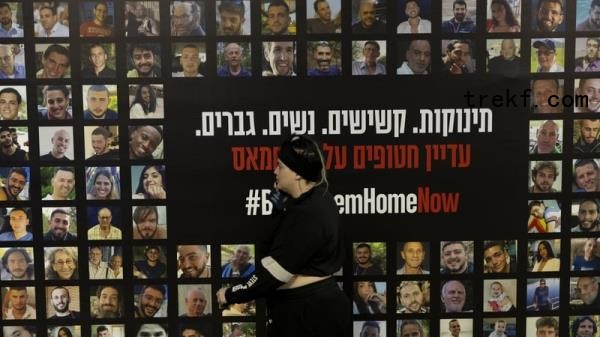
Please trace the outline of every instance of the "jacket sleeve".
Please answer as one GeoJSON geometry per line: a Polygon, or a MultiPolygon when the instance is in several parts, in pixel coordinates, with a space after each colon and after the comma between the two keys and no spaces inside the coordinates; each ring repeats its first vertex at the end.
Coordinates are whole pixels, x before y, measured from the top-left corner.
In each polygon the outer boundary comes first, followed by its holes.
{"type": "Polygon", "coordinates": [[[324,238],[322,226],[313,219],[310,215],[299,212],[293,215],[292,221],[286,221],[285,226],[279,230],[274,239],[268,255],[261,260],[256,269],[256,273],[242,283],[228,289],[225,294],[228,303],[236,303],[245,302],[265,295],[291,280],[324,244],[324,238]]]}

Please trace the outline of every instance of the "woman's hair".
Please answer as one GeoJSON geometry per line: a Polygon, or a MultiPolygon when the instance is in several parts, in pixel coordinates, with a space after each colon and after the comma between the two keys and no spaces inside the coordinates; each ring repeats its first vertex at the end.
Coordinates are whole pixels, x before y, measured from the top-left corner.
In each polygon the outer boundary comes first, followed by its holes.
{"type": "Polygon", "coordinates": [[[147,191],[145,190],[143,180],[144,182],[144,175],[147,170],[151,168],[155,168],[160,174],[162,178],[162,186],[165,191],[167,190],[166,181],[165,169],[164,165],[146,165],[142,170],[139,177],[138,184],[136,191],[137,194],[141,193],[142,194],[147,195],[147,191]]]}
{"type": "MultiPolygon", "coordinates": [[[[506,21],[509,26],[519,26],[519,24],[512,10],[512,9],[508,3],[507,0],[492,0],[490,7],[497,4],[503,6],[505,10],[506,16],[506,21]]],[[[493,17],[492,16],[493,25],[495,26],[499,24],[499,22],[493,17]]]]}
{"type": "Polygon", "coordinates": [[[110,193],[108,197],[108,199],[112,200],[119,199],[119,195],[117,191],[116,192],[115,180],[111,172],[106,169],[98,169],[94,174],[92,180],[91,178],[90,190],[90,194],[95,198],[97,198],[97,192],[95,186],[96,180],[97,180],[99,176],[103,176],[107,178],[110,182],[111,184],[111,188],[110,193]]]}
{"type": "Polygon", "coordinates": [[[538,262],[542,260],[542,258],[539,252],[542,245],[545,246],[546,249],[548,253],[548,259],[556,257],[555,256],[551,245],[548,241],[544,240],[542,241],[540,241],[537,247],[536,252],[536,261],[538,261],[538,262]]]}
{"type": "MultiPolygon", "coordinates": [[[[308,181],[312,181],[319,185],[323,184],[327,186],[328,182],[327,180],[325,162],[319,146],[315,141],[308,137],[303,135],[293,135],[285,141],[281,146],[282,152],[288,150],[292,150],[296,156],[306,168],[306,172],[311,172],[312,177],[305,173],[304,175],[296,170],[292,167],[289,167],[294,171],[308,181]]],[[[284,161],[285,165],[291,166],[284,161]]]]}
{"type": "Polygon", "coordinates": [[[359,284],[365,282],[372,288],[373,293],[377,293],[377,291],[375,283],[371,281],[358,281],[353,283],[353,300],[355,304],[359,314],[366,314],[370,313],[369,308],[370,306],[374,313],[379,311],[376,305],[366,302],[359,296],[358,292],[359,284]]]}
{"type": "Polygon", "coordinates": [[[66,254],[73,260],[74,266],[73,274],[71,276],[70,280],[79,280],[78,269],[78,259],[76,253],[69,247],[60,247],[52,250],[48,256],[46,263],[48,263],[46,270],[46,276],[47,280],[61,280],[58,274],[53,268],[54,261],[56,253],[61,252],[66,254]]]}
{"type": "Polygon", "coordinates": [[[60,332],[64,332],[65,333],[67,337],[73,337],[73,335],[70,330],[66,327],[60,327],[56,332],[55,337],[60,337],[60,332]]]}
{"type": "Polygon", "coordinates": [[[130,106],[131,109],[135,104],[140,104],[143,109],[145,114],[147,114],[155,111],[157,103],[156,92],[152,86],[147,84],[142,84],[137,87],[134,99],[130,106]],[[147,87],[150,95],[150,100],[148,104],[146,104],[142,97],[142,88],[147,87]]]}

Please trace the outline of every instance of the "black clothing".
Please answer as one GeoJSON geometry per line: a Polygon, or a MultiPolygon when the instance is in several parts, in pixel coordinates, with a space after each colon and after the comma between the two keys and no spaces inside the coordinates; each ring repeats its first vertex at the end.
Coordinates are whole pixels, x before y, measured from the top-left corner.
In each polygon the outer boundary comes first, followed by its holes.
{"type": "Polygon", "coordinates": [[[377,265],[374,264],[369,267],[365,268],[362,267],[357,264],[354,264],[353,267],[354,275],[384,275],[382,268],[377,265]]]}
{"type": "Polygon", "coordinates": [[[57,158],[53,156],[51,152],[48,152],[50,153],[40,156],[40,160],[43,161],[71,161],[71,159],[67,158],[68,157],[64,156],[61,158],[57,158]]]}
{"type": "Polygon", "coordinates": [[[320,337],[344,337],[351,336],[351,318],[350,301],[342,292],[332,277],[321,281],[294,289],[278,290],[271,297],[267,297],[268,314],[272,321],[267,325],[267,337],[305,337],[309,336],[320,337]]]}
{"type": "Polygon", "coordinates": [[[77,235],[67,232],[64,238],[58,239],[60,238],[55,238],[51,232],[49,230],[48,232],[44,234],[43,238],[44,240],[53,241],[72,241],[77,240],[77,235]]]}
{"type": "Polygon", "coordinates": [[[256,267],[256,273],[243,283],[227,290],[225,294],[228,303],[242,303],[258,297],[267,296],[268,308],[275,327],[273,331],[277,337],[298,336],[297,333],[311,329],[310,336],[342,336],[326,332],[337,331],[346,326],[350,316],[349,301],[341,291],[333,292],[328,290],[321,294],[310,297],[299,294],[320,284],[329,282],[335,286],[334,280],[326,280],[294,289],[276,290],[276,288],[286,283],[295,275],[318,276],[330,276],[342,267],[344,253],[338,208],[331,194],[322,186],[316,186],[296,199],[289,198],[282,212],[277,217],[277,223],[272,237],[268,242],[269,249],[267,255],[256,267]],[[285,309],[277,309],[280,305],[302,299],[295,310],[285,309]],[[314,314],[308,318],[297,315],[310,309],[314,314]]]}
{"type": "Polygon", "coordinates": [[[65,316],[58,316],[55,314],[49,317],[49,319],[79,319],[80,317],[80,316],[79,312],[75,311],[70,311],[69,315],[65,316]]]}
{"type": "Polygon", "coordinates": [[[490,59],[488,66],[489,72],[493,74],[499,74],[504,75],[510,77],[516,77],[519,75],[520,67],[520,58],[515,56],[512,60],[508,60],[501,56],[498,56],[490,59]]]}
{"type": "Polygon", "coordinates": [[[87,78],[91,79],[96,78],[115,78],[116,76],[116,71],[110,68],[106,67],[100,72],[100,73],[96,74],[95,70],[91,68],[84,68],[81,73],[82,78],[87,78]]]}
{"type": "Polygon", "coordinates": [[[119,150],[115,149],[111,149],[106,153],[98,155],[99,154],[95,154],[88,158],[87,160],[118,160],[119,158],[119,150]]]}
{"type": "Polygon", "coordinates": [[[573,149],[574,153],[596,153],[600,152],[600,141],[596,140],[590,144],[587,143],[580,137],[578,141],[574,144],[573,149]]]}
{"type": "Polygon", "coordinates": [[[10,156],[4,155],[1,151],[0,154],[0,160],[2,161],[6,160],[19,161],[23,161],[27,160],[27,152],[21,149],[17,148],[15,152],[11,155],[10,156]]]}
{"type": "Polygon", "coordinates": [[[368,28],[365,28],[360,21],[352,25],[352,31],[353,33],[364,34],[374,34],[372,33],[381,34],[385,34],[386,32],[386,23],[382,23],[381,21],[377,20],[376,20],[372,26],[368,28]]]}

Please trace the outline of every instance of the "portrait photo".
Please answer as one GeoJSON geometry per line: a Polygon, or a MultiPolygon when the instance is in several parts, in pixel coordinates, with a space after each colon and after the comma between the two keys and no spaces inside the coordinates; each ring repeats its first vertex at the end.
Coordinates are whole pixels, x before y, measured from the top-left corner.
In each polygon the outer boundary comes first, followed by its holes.
{"type": "Polygon", "coordinates": [[[503,336],[510,337],[517,337],[517,326],[515,317],[502,317],[500,318],[483,318],[483,336],[493,336],[491,337],[499,336],[503,336]]]}
{"type": "Polygon", "coordinates": [[[310,41],[307,44],[307,76],[339,76],[342,74],[341,65],[341,41],[320,41],[316,42],[310,41]]]}
{"type": "Polygon", "coordinates": [[[87,233],[88,240],[122,240],[122,217],[121,208],[118,206],[107,206],[88,206],[86,209],[86,218],[88,226],[87,233]]]}
{"type": "Polygon", "coordinates": [[[474,299],[473,286],[471,280],[464,280],[452,279],[448,280],[442,281],[440,289],[441,303],[440,308],[442,313],[454,313],[469,312],[473,311],[474,299]]]}
{"type": "Polygon", "coordinates": [[[167,251],[166,246],[151,245],[147,246],[133,246],[133,277],[139,279],[150,279],[167,278],[167,251]]]}
{"type": "Polygon", "coordinates": [[[20,38],[24,37],[23,3],[10,1],[11,2],[5,2],[0,8],[0,14],[2,17],[2,29],[0,33],[0,37],[5,38],[20,38]]]}
{"type": "Polygon", "coordinates": [[[408,241],[406,242],[398,242],[397,247],[397,268],[396,275],[426,275],[430,274],[430,265],[431,257],[430,242],[408,241]]]}
{"type": "Polygon", "coordinates": [[[545,334],[547,336],[558,335],[559,331],[559,317],[555,316],[545,316],[541,317],[526,317],[526,336],[537,336],[545,334]]]}
{"type": "Polygon", "coordinates": [[[378,321],[373,320],[369,321],[353,321],[353,332],[352,337],[374,336],[387,336],[387,327],[385,321],[378,321]]]}
{"type": "Polygon", "coordinates": [[[483,267],[484,273],[517,273],[517,240],[487,240],[483,242],[483,267]]]}
{"type": "Polygon", "coordinates": [[[0,126],[0,160],[5,162],[24,161],[30,160],[29,149],[29,135],[28,128],[23,126],[13,126],[9,124],[0,126]]]}
{"type": "Polygon", "coordinates": [[[531,12],[531,30],[535,32],[544,33],[549,33],[564,32],[566,29],[567,18],[566,7],[566,3],[562,0],[532,0],[530,4],[531,12]]]}
{"type": "Polygon", "coordinates": [[[455,75],[461,75],[473,73],[476,71],[476,58],[474,57],[477,53],[476,49],[475,40],[459,39],[452,40],[442,40],[441,44],[442,66],[442,72],[446,74],[455,75]]]}
{"type": "Polygon", "coordinates": [[[1,261],[0,276],[0,280],[5,281],[26,281],[35,279],[34,268],[34,254],[33,247],[0,247],[0,257],[1,261]]]}
{"type": "Polygon", "coordinates": [[[150,37],[159,36],[160,32],[160,5],[159,1],[125,1],[124,13],[124,32],[126,37],[150,37]]]}
{"type": "Polygon", "coordinates": [[[227,36],[246,35],[251,35],[251,0],[218,0],[216,3],[216,13],[217,35],[227,36]]]}
{"type": "Polygon", "coordinates": [[[204,0],[196,0],[192,1],[188,0],[186,1],[171,1],[170,6],[170,24],[171,36],[202,36],[206,35],[206,4],[204,0]]]}
{"type": "Polygon", "coordinates": [[[79,286],[45,286],[46,310],[46,318],[50,320],[59,319],[81,319],[80,310],[81,302],[79,286]]]}
{"type": "Polygon", "coordinates": [[[126,337],[125,332],[125,324],[102,324],[100,325],[91,325],[91,336],[100,337],[107,335],[107,337],[126,337]]]}
{"type": "Polygon", "coordinates": [[[396,313],[401,314],[407,314],[426,313],[430,312],[430,307],[431,303],[430,298],[430,282],[421,280],[408,280],[406,281],[401,281],[396,290],[396,313]]]}
{"type": "Polygon", "coordinates": [[[353,314],[357,315],[360,314],[387,314],[386,283],[384,282],[359,281],[357,282],[353,282],[353,314]]]}
{"type": "Polygon", "coordinates": [[[387,19],[388,11],[387,0],[381,0],[377,1],[371,0],[366,1],[360,0],[352,0],[351,14],[352,32],[354,34],[385,34],[388,18],[387,19]]]}
{"type": "Polygon", "coordinates": [[[162,84],[140,84],[138,85],[129,85],[128,93],[129,101],[129,119],[164,119],[164,92],[162,84]]]}
{"type": "Polygon", "coordinates": [[[37,109],[40,120],[72,120],[72,118],[71,85],[55,84],[56,85],[37,86],[37,109]]]}
{"type": "MultiPolygon", "coordinates": [[[[0,44],[0,58],[2,61],[0,64],[0,80],[25,79],[26,75],[24,44],[0,44]]],[[[2,11],[2,7],[0,7],[0,11],[2,11]]]]}
{"type": "Polygon", "coordinates": [[[575,199],[572,201],[571,214],[571,232],[600,232],[600,200],[593,198],[586,198],[584,199],[575,199]]]}
{"type": "Polygon", "coordinates": [[[517,279],[485,279],[483,282],[483,312],[505,312],[516,313],[518,305],[517,300],[517,279]]]}
{"type": "Polygon", "coordinates": [[[430,327],[431,321],[426,319],[405,319],[401,320],[397,320],[396,329],[396,336],[412,336],[427,337],[431,336],[430,333],[430,327]]]}
{"type": "Polygon", "coordinates": [[[261,0],[260,4],[261,14],[261,30],[263,35],[295,35],[297,30],[296,21],[296,0],[261,0]]]}
{"type": "Polygon", "coordinates": [[[62,247],[44,247],[45,271],[45,280],[55,280],[66,281],[79,280],[78,248],[73,246],[67,247],[60,246],[62,247]]]}
{"type": "Polygon", "coordinates": [[[33,2],[33,28],[35,37],[42,38],[69,37],[69,19],[70,15],[69,8],[69,3],[65,1],[54,1],[50,2],[33,2]]]}
{"type": "Polygon", "coordinates": [[[119,200],[121,197],[121,187],[120,182],[121,178],[120,173],[120,169],[117,165],[116,167],[86,167],[85,171],[86,189],[86,200],[119,200]]]}
{"type": "Polygon", "coordinates": [[[264,59],[262,63],[263,67],[262,76],[296,76],[295,67],[296,69],[296,42],[292,41],[271,41],[262,43],[264,59]]]}
{"type": "Polygon", "coordinates": [[[558,199],[549,199],[545,200],[528,200],[528,209],[529,215],[527,225],[528,233],[552,233],[561,231],[561,205],[558,199]]]}
{"type": "Polygon", "coordinates": [[[432,15],[431,0],[397,0],[397,15],[399,23],[396,30],[397,34],[422,34],[431,33],[431,19],[432,15]]]}
{"type": "Polygon", "coordinates": [[[600,184],[599,159],[585,158],[587,159],[573,159],[573,177],[572,192],[596,192],[600,191],[600,184]]]}
{"type": "Polygon", "coordinates": [[[163,200],[167,198],[166,175],[166,170],[164,165],[148,165],[144,166],[132,166],[131,169],[132,197],[133,200],[143,199],[147,200],[152,199],[159,199],[163,200]]]}
{"type": "Polygon", "coordinates": [[[560,239],[550,239],[546,240],[528,240],[528,271],[533,272],[556,272],[560,270],[560,248],[561,246],[560,239]]]}
{"type": "Polygon", "coordinates": [[[88,266],[89,278],[90,280],[99,279],[123,279],[123,248],[120,246],[90,246],[88,250],[89,261],[88,266]]]}
{"type": "Polygon", "coordinates": [[[398,40],[397,45],[398,61],[396,71],[396,75],[426,75],[431,73],[431,44],[429,40],[418,40],[398,40]]]}
{"type": "Polygon", "coordinates": [[[167,310],[169,299],[169,294],[167,285],[161,284],[148,284],[142,285],[136,284],[134,288],[133,302],[135,307],[134,310],[134,314],[135,318],[144,319],[168,317],[167,310]]]}
{"type": "Polygon", "coordinates": [[[181,42],[177,43],[173,43],[171,48],[172,54],[172,62],[171,66],[172,72],[172,77],[188,77],[193,78],[205,76],[205,65],[207,60],[206,43],[202,42],[197,42],[193,43],[189,42],[181,42]]]}
{"type": "Polygon", "coordinates": [[[255,248],[253,244],[225,244],[220,246],[221,252],[221,259],[220,263],[221,269],[221,278],[245,278],[255,272],[255,248]]]}
{"type": "Polygon", "coordinates": [[[94,84],[94,85],[82,85],[83,105],[83,120],[114,120],[118,119],[117,85],[94,84]]]}
{"type": "Polygon", "coordinates": [[[528,186],[529,193],[556,193],[562,191],[562,178],[560,174],[562,170],[562,165],[560,161],[529,161],[529,174],[530,180],[528,186]]]}
{"type": "Polygon", "coordinates": [[[76,207],[42,207],[42,226],[44,235],[43,238],[48,241],[73,241],[77,240],[77,214],[76,207]]]}
{"type": "Polygon", "coordinates": [[[96,79],[100,78],[111,79],[116,77],[116,47],[115,43],[97,42],[93,42],[91,43],[82,43],[80,56],[81,58],[81,77],[85,79],[96,79]]]}
{"type": "Polygon", "coordinates": [[[166,206],[142,205],[137,206],[132,206],[133,238],[135,240],[158,240],[167,239],[167,211],[166,206]]]}
{"type": "Polygon", "coordinates": [[[210,278],[212,274],[211,271],[211,245],[179,245],[177,248],[177,267],[178,265],[177,277],[181,279],[196,278],[210,278]]]}
{"type": "Polygon", "coordinates": [[[341,0],[320,0],[316,1],[312,0],[306,0],[306,34],[334,34],[342,32],[342,23],[341,0]]]}
{"type": "Polygon", "coordinates": [[[521,3],[507,0],[487,0],[486,17],[486,31],[489,33],[517,33],[521,31],[521,3]]]}
{"type": "Polygon", "coordinates": [[[453,0],[442,0],[442,22],[441,29],[442,33],[476,33],[476,24],[477,20],[476,15],[476,0],[461,0],[457,1],[453,0]]]}
{"type": "Polygon", "coordinates": [[[164,142],[163,134],[164,130],[162,125],[136,125],[128,127],[129,135],[129,159],[134,160],[164,159],[164,142]]]}
{"type": "Polygon", "coordinates": [[[79,37],[113,37],[115,21],[115,5],[114,1],[82,1],[79,5],[79,22],[80,20],[79,33],[79,37]]]}
{"type": "Polygon", "coordinates": [[[580,79],[575,79],[574,82],[575,93],[575,97],[579,96],[583,96],[583,100],[574,100],[574,113],[595,113],[600,112],[600,98],[597,93],[600,88],[600,78],[582,78],[580,79]]]}
{"type": "Polygon", "coordinates": [[[387,248],[385,242],[354,242],[353,247],[354,258],[353,265],[353,275],[386,275],[387,255],[387,248]]]}
{"type": "Polygon", "coordinates": [[[600,31],[600,4],[593,0],[577,0],[576,13],[576,31],[600,31]]]}
{"type": "Polygon", "coordinates": [[[159,43],[137,42],[127,44],[127,51],[126,64],[127,70],[126,77],[131,78],[156,78],[162,76],[161,67],[161,47],[159,43]]]}
{"type": "Polygon", "coordinates": [[[0,188],[0,202],[5,201],[14,201],[29,200],[30,195],[29,190],[30,186],[29,182],[30,176],[30,167],[0,167],[0,182],[3,184],[0,188]]]}
{"type": "Polygon", "coordinates": [[[475,337],[473,329],[473,318],[453,318],[451,319],[440,319],[439,321],[440,337],[452,337],[456,336],[465,337],[475,337]]]}
{"type": "Polygon", "coordinates": [[[529,127],[529,154],[558,154],[562,153],[564,139],[563,138],[564,131],[563,126],[563,120],[530,120],[529,127]]]}
{"type": "MultiPolygon", "coordinates": [[[[521,51],[521,44],[520,39],[486,39],[487,72],[494,74],[501,75],[513,78],[517,77],[521,71],[521,65],[522,61],[520,53],[521,51]]],[[[504,2],[507,0],[498,0],[504,2]]]]}
{"type": "MultiPolygon", "coordinates": [[[[27,287],[23,286],[16,286],[12,287],[1,287],[1,295],[3,300],[2,305],[2,320],[34,320],[37,318],[36,305],[36,296],[35,287],[31,286],[27,287]]],[[[39,316],[42,317],[43,313],[39,316]]]]}
{"type": "MultiPolygon", "coordinates": [[[[531,46],[530,69],[531,73],[551,73],[564,72],[565,58],[565,38],[535,38],[531,40],[531,46]]],[[[550,0],[541,0],[544,1],[552,1],[550,0]]]]}
{"type": "Polygon", "coordinates": [[[30,220],[32,216],[30,208],[15,207],[13,208],[2,208],[1,211],[7,215],[2,216],[2,223],[0,227],[0,242],[5,241],[33,241],[34,238],[32,225],[30,220]]]}
{"type": "Polygon", "coordinates": [[[474,263],[473,265],[474,257],[474,241],[442,241],[440,244],[440,274],[469,274],[474,272],[474,263]]]}
{"type": "Polygon", "coordinates": [[[75,187],[75,168],[68,166],[59,166],[55,167],[40,167],[41,185],[41,193],[43,201],[51,201],[74,200],[76,196],[75,187]]]}
{"type": "MultiPolygon", "coordinates": [[[[27,109],[27,101],[26,86],[22,86],[0,86],[0,121],[28,120],[27,109]]],[[[3,8],[0,7],[0,14],[3,8]]]]}
{"type": "Polygon", "coordinates": [[[228,322],[226,323],[222,323],[223,336],[234,336],[257,337],[256,330],[256,322],[228,322]]]}
{"type": "MultiPolygon", "coordinates": [[[[366,41],[352,41],[352,75],[387,75],[386,65],[387,45],[385,40],[370,40],[366,41]]],[[[315,57],[319,60],[318,56],[315,57]]]]}
{"type": "Polygon", "coordinates": [[[535,79],[531,81],[531,92],[532,94],[531,105],[533,113],[559,113],[563,112],[563,107],[562,102],[564,91],[564,79],[547,79],[541,78],[539,79],[535,79]]]}
{"type": "Polygon", "coordinates": [[[212,299],[211,284],[180,284],[178,287],[178,314],[180,318],[204,317],[212,315],[212,299]]]}
{"type": "Polygon", "coordinates": [[[600,250],[598,246],[599,241],[599,237],[588,237],[584,238],[571,238],[570,252],[571,270],[574,271],[584,271],[582,272],[600,271],[600,250]]]}
{"type": "Polygon", "coordinates": [[[35,63],[37,71],[36,76],[37,79],[54,79],[71,78],[71,71],[70,67],[71,61],[71,53],[69,44],[62,43],[54,44],[35,44],[35,63]]]}
{"type": "Polygon", "coordinates": [[[84,130],[85,160],[119,160],[119,130],[118,125],[98,125],[94,126],[84,126],[84,130]]]}
{"type": "MultiPolygon", "coordinates": [[[[110,284],[111,285],[104,284],[99,285],[91,285],[89,293],[90,295],[89,301],[90,307],[90,317],[95,320],[102,319],[106,319],[123,318],[125,313],[124,300],[124,293],[122,285],[110,284]]],[[[128,306],[127,310],[131,310],[128,306]]]]}
{"type": "Polygon", "coordinates": [[[75,143],[73,137],[73,126],[44,126],[39,128],[39,139],[40,161],[71,162],[74,158],[74,147],[75,143]]]}
{"type": "Polygon", "coordinates": [[[251,46],[249,42],[217,42],[217,76],[222,77],[252,77],[251,46]]]}

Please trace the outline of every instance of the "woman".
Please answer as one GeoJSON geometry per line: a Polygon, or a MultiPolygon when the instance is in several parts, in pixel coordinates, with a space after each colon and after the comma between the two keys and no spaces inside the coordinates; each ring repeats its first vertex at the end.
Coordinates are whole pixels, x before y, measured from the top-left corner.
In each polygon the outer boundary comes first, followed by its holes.
{"type": "Polygon", "coordinates": [[[134,195],[131,197],[134,199],[166,199],[166,188],[165,167],[162,165],[146,165],[143,169],[140,175],[138,185],[134,195]]]}
{"type": "Polygon", "coordinates": [[[360,281],[358,282],[354,282],[353,288],[354,306],[353,310],[354,314],[386,314],[386,298],[384,294],[379,294],[373,281],[360,281]]]}
{"type": "Polygon", "coordinates": [[[137,119],[163,118],[162,113],[156,111],[157,103],[156,92],[154,88],[150,85],[144,84],[137,87],[134,99],[130,106],[130,119],[137,119]]]}
{"type": "Polygon", "coordinates": [[[112,256],[111,256],[109,265],[107,271],[107,279],[121,279],[123,278],[123,274],[122,259],[121,255],[116,254],[112,256]]]}
{"type": "Polygon", "coordinates": [[[61,247],[55,249],[50,252],[47,259],[46,276],[46,280],[78,280],[78,263],[76,254],[71,247],[61,247]]]}
{"type": "Polygon", "coordinates": [[[492,19],[487,21],[488,32],[500,33],[501,32],[520,32],[520,27],[518,22],[510,6],[506,0],[493,0],[491,4],[492,19]]]}
{"type": "Polygon", "coordinates": [[[113,176],[108,170],[104,169],[97,169],[93,177],[88,184],[89,193],[87,193],[87,200],[116,200],[120,198],[119,194],[116,190],[113,176]]]}
{"type": "Polygon", "coordinates": [[[350,336],[351,318],[350,302],[339,288],[332,276],[342,265],[344,253],[338,208],[332,196],[327,190],[326,174],[322,156],[316,143],[305,136],[292,136],[281,145],[278,162],[274,172],[276,181],[274,191],[269,197],[274,207],[276,224],[273,232],[267,240],[268,251],[256,268],[256,273],[248,279],[244,285],[218,291],[217,298],[221,305],[246,302],[259,297],[266,297],[270,323],[267,336],[271,337],[306,336],[350,336]]]}
{"type": "Polygon", "coordinates": [[[61,327],[57,329],[53,335],[53,337],[73,337],[73,335],[71,331],[66,327],[61,327]]]}
{"type": "Polygon", "coordinates": [[[560,267],[560,259],[556,258],[552,250],[552,248],[549,242],[544,240],[539,243],[537,249],[537,253],[535,257],[535,262],[532,272],[542,272],[559,271],[560,267]]]}

